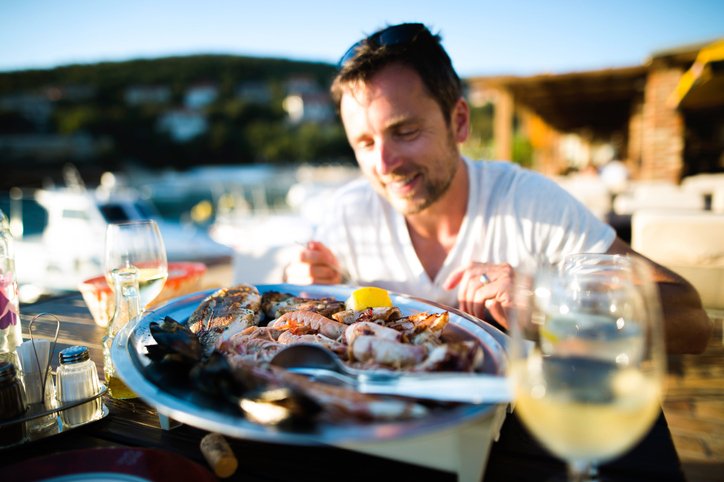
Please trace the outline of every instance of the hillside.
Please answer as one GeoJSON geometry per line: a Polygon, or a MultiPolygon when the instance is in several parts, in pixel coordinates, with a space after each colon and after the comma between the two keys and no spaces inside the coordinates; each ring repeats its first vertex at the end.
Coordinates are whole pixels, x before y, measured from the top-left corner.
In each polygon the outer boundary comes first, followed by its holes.
{"type": "Polygon", "coordinates": [[[36,184],[32,169],[48,174],[69,161],[76,164],[81,171],[91,174],[111,169],[118,170],[129,162],[148,168],[185,168],[200,164],[327,162],[331,160],[351,160],[352,156],[326,92],[335,70],[334,65],[278,59],[217,55],[190,56],[66,66],[52,69],[0,73],[0,166],[12,166],[12,179],[6,178],[0,190],[11,184],[36,184]]]}
{"type": "Polygon", "coordinates": [[[101,90],[111,90],[135,83],[150,84],[177,82],[183,84],[212,80],[218,81],[222,79],[235,82],[248,81],[283,81],[296,75],[312,76],[322,84],[328,82],[334,74],[336,68],[330,64],[305,62],[282,59],[221,55],[195,55],[190,56],[135,60],[119,62],[104,62],[96,64],[71,65],[45,70],[32,70],[8,72],[0,72],[0,95],[55,85],[91,84],[101,90]]]}

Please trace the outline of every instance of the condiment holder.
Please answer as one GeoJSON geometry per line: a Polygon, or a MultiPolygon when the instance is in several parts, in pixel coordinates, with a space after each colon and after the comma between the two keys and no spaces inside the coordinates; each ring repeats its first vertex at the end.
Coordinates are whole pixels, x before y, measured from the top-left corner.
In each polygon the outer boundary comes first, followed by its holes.
{"type": "MultiPolygon", "coordinates": [[[[15,367],[4,367],[5,374],[3,379],[5,384],[17,384],[22,394],[22,400],[14,412],[0,418],[0,433],[20,431],[18,437],[12,437],[0,445],[1,449],[40,439],[86,424],[104,417],[108,414],[108,409],[102,402],[102,397],[108,390],[99,380],[96,365],[90,358],[87,347],[75,346],[62,350],[59,356],[60,364],[55,374],[55,384],[50,361],[51,354],[54,353],[60,329],[60,321],[56,316],[48,313],[42,313],[34,316],[28,326],[30,339],[19,346],[17,352],[21,369],[16,371],[15,367]],[[53,341],[35,339],[33,332],[33,324],[42,316],[52,316],[56,325],[53,341]]],[[[17,390],[14,386],[9,389],[14,395],[17,390]]]]}
{"type": "Polygon", "coordinates": [[[55,321],[55,332],[52,344],[49,340],[35,339],[33,332],[33,326],[37,319],[45,314],[40,314],[33,318],[28,327],[31,338],[22,343],[17,350],[22,372],[22,377],[29,406],[28,415],[35,417],[27,422],[28,428],[31,432],[46,430],[57,423],[56,417],[51,413],[46,413],[56,407],[55,388],[50,368],[50,355],[55,351],[60,325],[58,318],[52,315],[55,321]]]}

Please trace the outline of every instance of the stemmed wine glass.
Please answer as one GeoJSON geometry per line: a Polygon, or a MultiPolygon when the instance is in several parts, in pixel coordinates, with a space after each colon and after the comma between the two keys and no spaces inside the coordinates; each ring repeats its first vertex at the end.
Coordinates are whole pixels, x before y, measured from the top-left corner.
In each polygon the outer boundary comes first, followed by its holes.
{"type": "Polygon", "coordinates": [[[128,222],[109,224],[106,231],[105,250],[105,276],[109,285],[114,289],[114,273],[133,268],[137,270],[140,299],[142,309],[146,308],[161,292],[168,276],[168,266],[165,246],[157,224],[154,220],[144,220],[128,222]]]}
{"type": "Polygon", "coordinates": [[[665,359],[661,309],[657,289],[648,265],[639,258],[600,254],[580,254],[567,258],[560,266],[539,269],[535,274],[517,276],[513,315],[511,322],[510,373],[515,392],[515,409],[523,422],[538,440],[550,451],[567,462],[569,480],[597,480],[597,464],[614,459],[628,450],[648,432],[659,413],[665,374],[665,359]]]}

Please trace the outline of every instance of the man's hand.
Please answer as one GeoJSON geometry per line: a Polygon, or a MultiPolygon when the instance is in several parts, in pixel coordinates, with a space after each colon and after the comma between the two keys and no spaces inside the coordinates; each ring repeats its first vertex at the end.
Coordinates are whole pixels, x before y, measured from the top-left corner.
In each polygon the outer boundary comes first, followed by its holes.
{"type": "Polygon", "coordinates": [[[450,290],[457,287],[457,296],[460,310],[484,320],[486,309],[494,320],[504,327],[508,328],[507,316],[505,310],[512,305],[513,295],[513,282],[514,272],[510,264],[494,264],[474,262],[453,272],[445,281],[443,285],[444,289],[450,290]]]}
{"type": "Polygon", "coordinates": [[[343,271],[335,255],[323,243],[316,241],[309,241],[298,254],[297,258],[287,265],[284,271],[284,281],[293,284],[305,285],[314,284],[337,284],[343,281],[343,271]]]}

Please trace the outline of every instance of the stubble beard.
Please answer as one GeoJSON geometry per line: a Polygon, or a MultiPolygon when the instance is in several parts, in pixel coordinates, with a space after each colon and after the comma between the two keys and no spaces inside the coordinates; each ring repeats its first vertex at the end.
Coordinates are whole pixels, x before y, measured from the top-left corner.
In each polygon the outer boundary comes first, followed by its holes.
{"type": "Polygon", "coordinates": [[[431,173],[429,167],[419,172],[422,177],[423,184],[422,189],[412,193],[409,196],[401,197],[392,196],[386,193],[384,187],[380,186],[383,192],[384,197],[403,215],[411,215],[418,214],[425,210],[437,202],[448,191],[457,172],[459,165],[459,153],[455,142],[451,131],[448,140],[448,146],[446,158],[434,165],[446,170],[442,175],[435,172],[431,173]],[[417,201],[414,197],[418,197],[417,201]]]}

